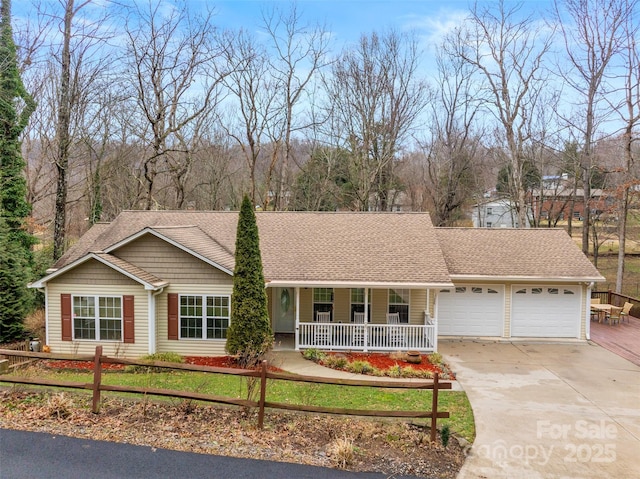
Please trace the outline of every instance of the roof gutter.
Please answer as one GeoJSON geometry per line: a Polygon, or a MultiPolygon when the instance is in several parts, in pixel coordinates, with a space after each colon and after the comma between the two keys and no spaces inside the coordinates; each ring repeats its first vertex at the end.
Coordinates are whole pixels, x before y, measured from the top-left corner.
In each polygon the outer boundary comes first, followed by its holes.
{"type": "Polygon", "coordinates": [[[468,281],[501,282],[540,282],[542,281],[546,283],[552,282],[561,283],[592,282],[606,282],[606,278],[601,276],[597,277],[559,277],[537,276],[503,276],[481,275],[456,275],[452,274],[451,277],[453,281],[468,281]]]}
{"type": "Polygon", "coordinates": [[[307,288],[312,287],[362,288],[364,287],[385,289],[390,288],[408,288],[412,289],[427,288],[455,287],[453,283],[444,281],[442,282],[430,282],[426,283],[418,282],[382,282],[360,281],[309,281],[275,280],[266,282],[266,287],[303,287],[307,288]]]}

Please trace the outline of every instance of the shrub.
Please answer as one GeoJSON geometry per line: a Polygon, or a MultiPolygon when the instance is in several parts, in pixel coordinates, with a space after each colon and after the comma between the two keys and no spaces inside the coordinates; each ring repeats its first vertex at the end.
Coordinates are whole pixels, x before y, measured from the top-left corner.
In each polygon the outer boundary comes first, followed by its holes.
{"type": "MultiPolygon", "coordinates": [[[[184,360],[182,356],[173,352],[164,352],[160,353],[156,353],[143,356],[140,360],[146,362],[155,362],[184,363],[184,360]]],[[[147,366],[132,365],[125,368],[125,372],[137,373],[160,372],[164,372],[168,371],[166,368],[147,366]]]]}
{"type": "Polygon", "coordinates": [[[319,362],[325,359],[326,355],[326,353],[314,348],[309,348],[311,349],[306,349],[303,353],[303,357],[308,360],[314,361],[315,362],[319,362]]]}
{"type": "Polygon", "coordinates": [[[44,343],[46,335],[45,322],[45,309],[37,309],[32,312],[26,316],[23,325],[26,332],[33,338],[38,338],[44,343]]]}
{"type": "Polygon", "coordinates": [[[72,399],[63,392],[52,395],[47,399],[46,403],[40,411],[40,418],[53,418],[61,420],[69,418],[72,414],[73,408],[74,408],[72,399]]]}
{"type": "Polygon", "coordinates": [[[376,370],[369,362],[365,361],[354,361],[349,363],[347,367],[348,371],[358,374],[373,374],[376,370]]]}
{"type": "Polygon", "coordinates": [[[443,358],[441,354],[437,352],[436,352],[429,354],[428,358],[431,363],[435,365],[441,365],[443,361],[443,358]]]}
{"type": "Polygon", "coordinates": [[[355,455],[355,449],[352,438],[351,440],[345,436],[345,437],[335,440],[331,445],[329,449],[337,466],[341,468],[344,468],[353,462],[355,455]]]}
{"type": "Polygon", "coordinates": [[[450,437],[450,427],[447,423],[441,428],[440,432],[440,436],[443,447],[447,447],[450,437]]]}
{"type": "Polygon", "coordinates": [[[401,366],[397,364],[388,368],[388,375],[391,377],[402,377],[404,372],[402,366],[401,366]]]}
{"type": "Polygon", "coordinates": [[[348,364],[348,360],[343,356],[329,355],[325,355],[324,359],[322,359],[322,364],[328,367],[336,369],[342,369],[346,368],[348,364]]]}

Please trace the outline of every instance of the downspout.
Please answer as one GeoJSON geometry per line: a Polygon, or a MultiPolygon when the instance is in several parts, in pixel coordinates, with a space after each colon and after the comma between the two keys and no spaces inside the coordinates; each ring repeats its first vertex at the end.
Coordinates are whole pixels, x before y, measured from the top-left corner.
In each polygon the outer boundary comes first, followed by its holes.
{"type": "Polygon", "coordinates": [[[156,345],[157,340],[156,333],[156,297],[163,292],[164,288],[163,286],[162,288],[156,291],[149,290],[148,295],[148,301],[149,305],[148,318],[148,354],[156,354],[156,345]]]}
{"type": "Polygon", "coordinates": [[[585,319],[584,317],[585,325],[585,336],[586,340],[590,340],[590,316],[591,292],[595,282],[592,282],[587,285],[587,293],[585,303],[585,319]]]}

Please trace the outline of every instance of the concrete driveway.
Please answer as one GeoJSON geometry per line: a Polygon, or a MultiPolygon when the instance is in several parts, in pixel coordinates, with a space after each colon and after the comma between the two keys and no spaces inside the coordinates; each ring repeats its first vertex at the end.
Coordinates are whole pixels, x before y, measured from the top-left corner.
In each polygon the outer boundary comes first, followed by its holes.
{"type": "Polygon", "coordinates": [[[457,379],[468,395],[476,419],[476,438],[470,455],[460,473],[459,479],[482,478],[559,478],[640,478],[640,367],[592,343],[510,343],[450,340],[440,342],[439,349],[458,374],[457,379]]]}

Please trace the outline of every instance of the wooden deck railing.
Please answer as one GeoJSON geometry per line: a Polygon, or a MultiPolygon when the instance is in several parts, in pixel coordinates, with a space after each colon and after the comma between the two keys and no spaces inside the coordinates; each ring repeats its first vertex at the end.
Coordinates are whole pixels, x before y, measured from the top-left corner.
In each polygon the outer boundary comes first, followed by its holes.
{"type": "Polygon", "coordinates": [[[140,361],[102,356],[102,346],[97,346],[94,355],[76,355],[41,353],[0,349],[0,355],[24,357],[35,359],[74,361],[91,361],[93,365],[93,383],[83,383],[10,375],[0,375],[0,382],[7,383],[24,384],[92,390],[93,394],[92,412],[99,413],[102,391],[111,391],[191,399],[258,409],[258,427],[263,428],[265,408],[332,414],[383,417],[414,418],[431,418],[431,442],[436,441],[437,418],[449,418],[449,412],[438,411],[438,391],[444,389],[451,389],[451,382],[440,382],[437,372],[432,381],[383,381],[339,379],[295,375],[268,371],[268,366],[265,360],[259,370],[234,369],[174,363],[140,361]],[[335,408],[296,404],[270,402],[266,400],[268,380],[296,381],[312,384],[329,384],[360,387],[412,389],[432,389],[431,410],[421,411],[400,411],[335,408]],[[187,391],[114,385],[106,385],[102,383],[102,364],[113,364],[132,365],[221,374],[260,378],[259,400],[231,398],[187,391]]]}
{"type": "Polygon", "coordinates": [[[406,324],[394,325],[384,324],[326,323],[312,322],[310,323],[299,323],[298,336],[298,348],[315,348],[325,350],[379,351],[415,350],[427,353],[436,351],[436,324],[420,325],[412,325],[406,324]]]}
{"type": "Polygon", "coordinates": [[[627,302],[633,304],[630,315],[636,318],[640,318],[640,299],[617,293],[611,290],[606,291],[592,291],[591,296],[593,298],[600,298],[601,302],[621,307],[627,302]]]}

